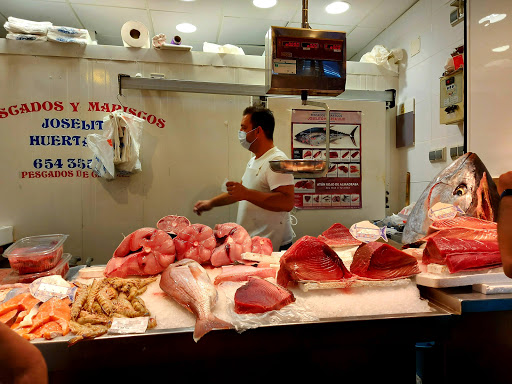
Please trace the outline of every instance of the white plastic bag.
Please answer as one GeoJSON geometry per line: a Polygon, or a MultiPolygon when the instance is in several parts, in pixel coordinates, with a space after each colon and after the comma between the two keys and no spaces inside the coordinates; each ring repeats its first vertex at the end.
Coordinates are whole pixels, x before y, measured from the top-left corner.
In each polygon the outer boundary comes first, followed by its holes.
{"type": "Polygon", "coordinates": [[[389,52],[383,45],[376,45],[370,52],[366,53],[361,57],[360,62],[373,63],[383,67],[396,73],[398,73],[398,61],[402,60],[403,56],[403,51],[400,49],[393,49],[389,52]]]}
{"type": "Polygon", "coordinates": [[[118,111],[113,113],[117,118],[119,137],[119,156],[114,158],[115,162],[115,166],[118,172],[127,173],[132,173],[141,171],[141,164],[139,158],[143,124],[144,120],[133,115],[118,111]],[[116,163],[117,158],[119,161],[116,163]]]}

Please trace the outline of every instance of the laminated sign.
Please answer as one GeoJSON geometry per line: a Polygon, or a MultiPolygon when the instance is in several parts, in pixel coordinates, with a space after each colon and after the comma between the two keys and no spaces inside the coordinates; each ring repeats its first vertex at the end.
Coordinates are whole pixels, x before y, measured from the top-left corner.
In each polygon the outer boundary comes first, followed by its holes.
{"type": "Polygon", "coordinates": [[[324,177],[295,179],[295,207],[302,209],[355,209],[362,208],[361,193],[362,174],[361,169],[361,111],[350,111],[330,110],[330,118],[329,153],[326,153],[326,124],[325,111],[313,110],[294,110],[292,112],[292,149],[293,159],[325,160],[329,156],[329,168],[327,173],[324,177]]]}

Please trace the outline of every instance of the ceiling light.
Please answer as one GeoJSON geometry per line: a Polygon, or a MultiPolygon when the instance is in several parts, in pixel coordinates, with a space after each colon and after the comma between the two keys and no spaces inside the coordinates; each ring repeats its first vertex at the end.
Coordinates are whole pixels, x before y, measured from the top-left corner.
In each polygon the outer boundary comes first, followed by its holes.
{"type": "Polygon", "coordinates": [[[189,23],[181,23],[176,26],[176,29],[181,32],[186,33],[192,33],[196,31],[197,30],[196,26],[193,25],[189,23]]]}
{"type": "Polygon", "coordinates": [[[346,12],[350,7],[350,4],[346,2],[342,1],[337,1],[327,5],[325,9],[327,13],[334,14],[338,14],[346,12]]]}
{"type": "Polygon", "coordinates": [[[509,45],[505,45],[503,46],[497,47],[491,50],[494,52],[503,52],[509,49],[510,47],[509,45]]]}
{"type": "MultiPolygon", "coordinates": [[[[491,14],[479,20],[479,24],[481,24],[487,21],[490,23],[495,23],[503,20],[507,15],[505,14],[491,14]]],[[[487,23],[486,26],[488,25],[487,23]]]]}
{"type": "Polygon", "coordinates": [[[260,8],[270,8],[276,5],[277,1],[278,0],[253,0],[253,5],[260,8]]]}

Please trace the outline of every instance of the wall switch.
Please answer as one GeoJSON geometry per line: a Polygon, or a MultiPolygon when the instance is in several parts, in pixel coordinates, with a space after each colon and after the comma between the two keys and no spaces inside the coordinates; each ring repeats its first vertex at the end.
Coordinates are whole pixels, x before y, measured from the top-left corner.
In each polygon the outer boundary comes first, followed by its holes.
{"type": "Polygon", "coordinates": [[[434,162],[443,161],[445,160],[445,156],[446,148],[438,148],[440,149],[435,149],[431,151],[429,151],[429,161],[434,162]]]}
{"type": "Polygon", "coordinates": [[[450,150],[450,156],[453,160],[454,159],[458,157],[458,147],[451,147],[450,150]]]}
{"type": "Polygon", "coordinates": [[[460,156],[464,155],[464,146],[459,146],[458,149],[458,156],[460,156]]]}
{"type": "Polygon", "coordinates": [[[435,158],[435,149],[434,151],[430,151],[429,154],[429,161],[433,162],[433,161],[437,160],[435,158]]]}

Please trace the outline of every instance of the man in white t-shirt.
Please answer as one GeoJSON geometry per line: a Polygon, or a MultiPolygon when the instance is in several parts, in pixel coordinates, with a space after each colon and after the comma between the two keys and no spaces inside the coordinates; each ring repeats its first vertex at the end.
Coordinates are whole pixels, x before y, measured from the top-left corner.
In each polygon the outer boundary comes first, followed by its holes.
{"type": "Polygon", "coordinates": [[[255,106],[244,109],[239,134],[240,144],[255,155],[249,160],[241,183],[230,181],[226,183],[227,191],[208,200],[197,201],[193,209],[198,215],[213,208],[239,202],[237,223],[244,227],[252,237],[257,236],[270,238],[274,251],[285,250],[291,245],[293,234],[290,221],[290,212],[294,205],[294,180],[293,175],[273,172],[269,165],[269,160],[284,160],[289,158],[273,144],[273,136],[275,121],[272,112],[266,108],[255,106]]]}

